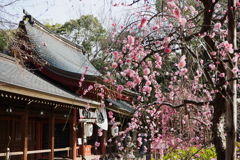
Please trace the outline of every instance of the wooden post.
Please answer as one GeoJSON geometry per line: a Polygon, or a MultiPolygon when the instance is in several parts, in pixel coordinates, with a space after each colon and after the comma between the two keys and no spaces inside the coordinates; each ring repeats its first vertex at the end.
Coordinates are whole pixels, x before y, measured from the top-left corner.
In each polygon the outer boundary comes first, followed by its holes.
{"type": "Polygon", "coordinates": [[[10,160],[10,148],[7,148],[6,153],[5,160],[10,160]]]}
{"type": "MultiPolygon", "coordinates": [[[[77,139],[77,133],[76,132],[78,131],[73,130],[72,135],[72,160],[76,160],[76,155],[77,157],[76,151],[77,141],[76,143],[77,139]]],[[[76,126],[77,118],[77,109],[73,109],[73,123],[72,124],[74,128],[76,126]]]]}
{"type": "Polygon", "coordinates": [[[81,126],[82,134],[81,132],[82,144],[82,160],[86,159],[85,158],[85,151],[84,138],[84,127],[85,123],[83,121],[81,124],[82,128],[81,126]]]}
{"type": "Polygon", "coordinates": [[[51,150],[51,152],[49,154],[49,160],[54,160],[54,141],[55,143],[54,137],[55,123],[55,114],[53,114],[49,119],[49,147],[51,150]]]}
{"type": "Polygon", "coordinates": [[[103,134],[100,141],[101,143],[101,154],[103,157],[106,153],[106,146],[104,144],[106,143],[107,135],[107,131],[103,130],[103,134]]]}
{"type": "MultiPolygon", "coordinates": [[[[41,130],[42,124],[38,121],[36,124],[36,148],[37,150],[41,150],[42,148],[42,128],[41,130]]],[[[36,159],[39,159],[41,157],[41,153],[37,153],[36,155],[36,159]]]]}
{"type": "Polygon", "coordinates": [[[26,111],[25,114],[22,115],[22,119],[21,123],[22,127],[22,137],[21,135],[22,146],[23,154],[21,159],[23,160],[27,160],[28,143],[28,111],[26,111]]]}

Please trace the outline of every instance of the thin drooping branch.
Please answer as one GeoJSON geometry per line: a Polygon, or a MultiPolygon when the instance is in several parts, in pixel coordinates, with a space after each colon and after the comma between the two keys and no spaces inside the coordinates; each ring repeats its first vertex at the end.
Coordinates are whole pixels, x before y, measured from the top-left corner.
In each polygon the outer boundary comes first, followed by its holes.
{"type": "Polygon", "coordinates": [[[187,22],[188,22],[192,21],[200,16],[204,11],[203,9],[202,11],[198,13],[195,17],[192,18],[187,20],[187,22]]]}
{"type": "Polygon", "coordinates": [[[199,119],[195,117],[191,117],[188,119],[193,119],[198,121],[204,125],[206,126],[210,126],[209,125],[199,119]]]}
{"type": "Polygon", "coordinates": [[[207,105],[205,104],[213,105],[214,101],[202,101],[198,102],[200,101],[188,100],[183,100],[183,103],[179,105],[175,105],[171,103],[164,102],[160,103],[158,102],[154,102],[145,106],[142,106],[145,108],[151,106],[157,105],[158,106],[158,110],[161,106],[164,106],[165,105],[170,107],[174,109],[180,108],[186,106],[188,104],[193,104],[198,106],[207,105]]]}
{"type": "Polygon", "coordinates": [[[137,3],[141,0],[133,0],[133,2],[128,5],[131,6],[132,6],[132,5],[137,3]]]}
{"type": "Polygon", "coordinates": [[[236,77],[234,78],[233,78],[223,81],[220,83],[216,84],[216,87],[220,87],[228,82],[235,81],[235,80],[239,80],[240,78],[240,77],[236,77]]]}
{"type": "Polygon", "coordinates": [[[213,19],[213,22],[221,22],[219,23],[223,24],[227,17],[228,13],[228,10],[221,19],[213,19]]]}

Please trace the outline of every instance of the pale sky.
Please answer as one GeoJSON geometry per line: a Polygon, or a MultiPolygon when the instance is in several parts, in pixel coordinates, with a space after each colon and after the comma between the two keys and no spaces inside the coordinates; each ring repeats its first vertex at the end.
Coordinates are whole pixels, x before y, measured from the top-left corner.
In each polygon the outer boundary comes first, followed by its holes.
{"type": "MultiPolygon", "coordinates": [[[[23,15],[23,8],[35,18],[42,22],[47,19],[51,22],[56,23],[63,23],[71,19],[77,19],[82,15],[91,14],[95,15],[101,22],[105,21],[109,21],[109,19],[120,16],[122,17],[124,13],[122,13],[129,9],[121,7],[112,7],[111,4],[119,3],[118,4],[129,2],[129,0],[19,0],[9,7],[5,7],[6,12],[13,14],[15,16],[11,16],[11,21],[15,21],[17,23],[22,19],[23,15]]],[[[0,4],[6,4],[13,0],[0,0],[0,4]]]]}

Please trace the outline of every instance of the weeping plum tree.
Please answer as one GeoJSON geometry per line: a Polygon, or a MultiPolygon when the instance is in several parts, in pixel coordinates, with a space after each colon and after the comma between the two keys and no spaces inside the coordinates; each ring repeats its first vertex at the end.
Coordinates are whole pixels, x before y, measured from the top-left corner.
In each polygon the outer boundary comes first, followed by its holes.
{"type": "MultiPolygon", "coordinates": [[[[213,142],[216,149],[218,159],[236,159],[236,109],[237,81],[239,72],[238,65],[239,54],[236,43],[236,15],[239,11],[240,2],[233,0],[227,2],[219,0],[181,1],[175,0],[163,1],[135,0],[131,4],[119,3],[112,4],[115,7],[125,5],[135,10],[131,16],[131,23],[124,27],[119,24],[114,24],[115,32],[112,33],[115,43],[121,43],[122,47],[121,50],[116,50],[109,53],[113,61],[112,66],[108,66],[109,72],[107,81],[117,86],[117,90],[120,94],[125,89],[129,89],[139,93],[137,100],[132,102],[132,106],[135,110],[134,114],[126,130],[120,133],[122,137],[126,136],[129,131],[136,131],[145,137],[140,136],[137,138],[138,144],[135,149],[139,149],[144,141],[148,141],[151,145],[143,147],[145,152],[156,151],[163,155],[170,151],[169,149],[186,148],[191,146],[204,147],[213,142]],[[128,32],[129,34],[123,41],[119,41],[117,36],[123,32],[128,32]]],[[[126,151],[121,143],[118,143],[119,149],[126,156],[126,151]]]]}

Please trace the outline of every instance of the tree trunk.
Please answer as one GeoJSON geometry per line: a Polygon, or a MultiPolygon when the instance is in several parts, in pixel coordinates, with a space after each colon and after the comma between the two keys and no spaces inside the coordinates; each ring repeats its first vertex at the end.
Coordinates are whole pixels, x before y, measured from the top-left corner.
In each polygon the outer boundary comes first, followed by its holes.
{"type": "MultiPolygon", "coordinates": [[[[225,159],[228,160],[235,160],[236,158],[236,152],[237,124],[237,93],[236,84],[237,86],[236,80],[229,81],[229,85],[227,85],[227,92],[226,103],[227,101],[226,110],[226,134],[227,132],[226,139],[226,155],[225,159]]],[[[228,42],[233,45],[233,49],[236,49],[236,18],[235,14],[236,10],[236,0],[228,0],[228,42]]],[[[236,78],[236,73],[233,73],[232,70],[235,67],[237,67],[237,63],[233,63],[231,62],[231,58],[233,58],[234,54],[231,54],[230,57],[229,61],[227,64],[227,80],[231,79],[236,78]]]]}
{"type": "Polygon", "coordinates": [[[226,147],[225,143],[226,141],[224,132],[225,116],[226,106],[225,108],[226,100],[226,99],[222,97],[223,96],[219,93],[217,93],[215,101],[216,101],[216,104],[214,104],[214,109],[213,120],[212,131],[213,143],[216,149],[217,155],[217,159],[220,160],[225,160],[225,151],[226,147]]]}

